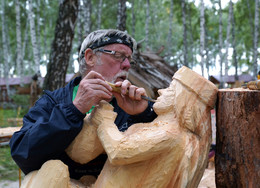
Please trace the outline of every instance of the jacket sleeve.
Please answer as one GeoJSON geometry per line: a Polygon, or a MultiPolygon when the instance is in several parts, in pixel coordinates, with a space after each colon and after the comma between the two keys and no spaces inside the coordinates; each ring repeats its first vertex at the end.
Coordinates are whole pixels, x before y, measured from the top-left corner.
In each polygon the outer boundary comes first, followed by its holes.
{"type": "Polygon", "coordinates": [[[48,95],[44,95],[43,97],[38,100],[34,107],[32,107],[28,113],[24,116],[23,121],[23,126],[20,131],[14,133],[11,139],[10,144],[11,150],[11,154],[14,160],[25,174],[27,174],[32,171],[40,168],[42,164],[48,160],[58,158],[61,154],[68,146],[80,131],[82,127],[83,121],[85,115],[80,112],[73,104],[72,102],[63,104],[58,104],[53,101],[48,95]]]}
{"type": "Polygon", "coordinates": [[[140,114],[136,115],[131,115],[129,118],[130,124],[139,123],[144,123],[153,121],[157,116],[158,115],[154,112],[153,108],[153,104],[155,103],[149,101],[148,104],[148,106],[145,111],[140,114]]]}

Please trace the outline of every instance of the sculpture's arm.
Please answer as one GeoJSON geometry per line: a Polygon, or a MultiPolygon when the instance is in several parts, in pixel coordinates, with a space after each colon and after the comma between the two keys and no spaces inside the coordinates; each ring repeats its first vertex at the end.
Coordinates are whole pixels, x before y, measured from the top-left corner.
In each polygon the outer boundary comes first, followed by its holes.
{"type": "MultiPolygon", "coordinates": [[[[132,163],[150,159],[168,149],[173,148],[176,143],[174,143],[172,138],[174,137],[173,133],[163,129],[167,126],[165,125],[160,125],[148,127],[141,127],[146,124],[137,124],[131,125],[140,128],[135,131],[131,132],[131,134],[127,135],[128,130],[124,133],[119,132],[115,124],[111,121],[109,122],[107,121],[100,124],[98,128],[98,135],[111,163],[115,165],[124,165],[132,163]]],[[[178,131],[175,133],[178,134],[178,131]]]]}
{"type": "Polygon", "coordinates": [[[104,150],[101,144],[97,135],[97,128],[98,126],[94,119],[94,117],[86,117],[84,120],[84,124],[82,129],[81,131],[76,137],[66,150],[66,152],[70,158],[76,162],[83,164],[85,164],[94,159],[99,155],[104,152],[104,150]]]}

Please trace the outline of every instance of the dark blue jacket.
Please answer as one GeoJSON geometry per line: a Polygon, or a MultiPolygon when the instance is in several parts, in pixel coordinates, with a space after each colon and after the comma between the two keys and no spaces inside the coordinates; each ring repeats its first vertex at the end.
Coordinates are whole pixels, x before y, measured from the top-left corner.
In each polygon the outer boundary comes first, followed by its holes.
{"type": "MultiPolygon", "coordinates": [[[[84,175],[92,175],[97,176],[101,171],[107,156],[103,154],[88,163],[83,165],[75,162],[68,157],[65,150],[81,130],[83,125],[83,120],[86,115],[81,113],[72,103],[72,95],[74,86],[78,85],[81,80],[79,76],[63,88],[56,90],[52,92],[48,91],[42,96],[23,118],[23,126],[20,131],[14,133],[10,141],[11,153],[14,160],[24,173],[27,174],[34,170],[38,170],[42,165],[45,162],[52,159],[58,159],[62,161],[67,165],[68,165],[71,178],[77,179],[84,175]]],[[[153,103],[150,103],[147,109],[141,114],[135,116],[131,116],[125,113],[117,104],[114,98],[111,103],[114,107],[114,111],[118,113],[115,123],[120,131],[124,131],[134,123],[143,122],[150,122],[157,117],[152,108],[153,103]]]]}

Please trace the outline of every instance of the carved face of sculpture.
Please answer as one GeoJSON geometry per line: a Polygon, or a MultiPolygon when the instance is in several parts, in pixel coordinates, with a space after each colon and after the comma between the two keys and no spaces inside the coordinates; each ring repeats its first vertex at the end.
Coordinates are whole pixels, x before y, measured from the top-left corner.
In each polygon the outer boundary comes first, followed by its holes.
{"type": "Polygon", "coordinates": [[[161,114],[166,113],[170,111],[173,111],[175,100],[175,81],[173,81],[168,88],[164,89],[157,90],[160,96],[157,98],[156,102],[153,107],[155,111],[158,115],[161,114]]]}

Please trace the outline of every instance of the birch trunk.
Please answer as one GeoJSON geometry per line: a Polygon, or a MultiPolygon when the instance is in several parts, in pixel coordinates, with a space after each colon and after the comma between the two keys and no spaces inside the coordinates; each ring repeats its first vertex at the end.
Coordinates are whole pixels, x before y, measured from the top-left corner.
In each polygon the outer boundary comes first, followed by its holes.
{"type": "Polygon", "coordinates": [[[253,65],[254,75],[255,79],[257,76],[257,72],[260,71],[260,68],[258,68],[257,60],[258,56],[258,42],[259,26],[259,0],[255,0],[255,17],[254,34],[254,43],[253,60],[253,65]]]}
{"type": "Polygon", "coordinates": [[[232,60],[233,58],[233,63],[235,67],[235,79],[237,82],[238,78],[238,68],[236,48],[235,33],[235,23],[233,9],[233,4],[231,0],[231,14],[232,30],[232,41],[233,55],[232,60]]]}
{"type": "Polygon", "coordinates": [[[172,52],[172,45],[173,47],[172,40],[172,32],[173,28],[172,30],[173,24],[173,8],[174,4],[173,0],[171,0],[170,3],[170,10],[169,21],[169,25],[168,38],[167,43],[168,41],[168,54],[170,55],[172,52]]]}
{"type": "Polygon", "coordinates": [[[193,67],[194,65],[194,60],[196,56],[194,44],[194,39],[193,35],[192,22],[191,8],[191,4],[189,4],[188,7],[188,14],[189,22],[188,20],[189,24],[190,32],[189,31],[190,35],[190,40],[191,56],[191,62],[190,67],[193,67]]]}
{"type": "Polygon", "coordinates": [[[134,3],[135,5],[135,0],[132,0],[132,7],[131,11],[132,9],[131,15],[132,13],[132,37],[135,38],[135,27],[136,21],[135,14],[134,3]]]}
{"type": "Polygon", "coordinates": [[[87,32],[83,29],[83,25],[85,25],[84,22],[85,22],[84,13],[85,5],[84,7],[84,2],[79,1],[78,10],[77,27],[76,25],[77,31],[77,40],[78,46],[81,46],[81,44],[83,40],[83,34],[85,37],[85,32],[87,32]]]}
{"type": "Polygon", "coordinates": [[[149,33],[150,17],[150,0],[146,0],[146,15],[145,30],[145,38],[146,48],[149,48],[149,33]]]}
{"type": "MultiPolygon", "coordinates": [[[[227,78],[228,74],[228,58],[229,42],[230,33],[231,27],[230,29],[232,22],[231,18],[232,19],[231,15],[232,11],[232,1],[230,0],[229,5],[229,13],[228,18],[227,31],[226,42],[225,46],[226,44],[225,59],[224,58],[225,66],[225,78],[227,78]]],[[[225,81],[224,82],[225,84],[225,81]]]]}
{"type": "Polygon", "coordinates": [[[50,57],[50,61],[47,68],[47,74],[44,81],[44,89],[53,90],[64,87],[65,83],[66,74],[69,62],[70,55],[74,33],[78,11],[78,0],[64,0],[60,1],[59,10],[59,14],[55,31],[55,35],[51,50],[50,57]]]}
{"type": "Polygon", "coordinates": [[[35,23],[33,9],[33,5],[31,4],[33,4],[32,0],[29,0],[28,6],[29,4],[28,14],[28,18],[30,22],[30,32],[31,40],[33,51],[33,55],[35,64],[35,68],[34,69],[37,74],[40,70],[39,68],[40,66],[40,56],[38,46],[39,46],[38,43],[36,34],[35,23]]]}
{"type": "MultiPolygon", "coordinates": [[[[7,93],[8,97],[10,92],[9,87],[9,83],[8,78],[9,74],[9,70],[10,56],[8,51],[8,47],[7,42],[8,44],[7,37],[6,29],[5,16],[5,0],[2,0],[2,16],[1,14],[2,22],[2,36],[3,50],[4,66],[4,76],[6,84],[7,93]]],[[[9,101],[9,96],[8,99],[9,101]]]]}
{"type": "Polygon", "coordinates": [[[102,4],[103,4],[102,0],[99,0],[98,11],[98,29],[102,28],[101,27],[101,23],[102,11],[102,4]]]}
{"type": "Polygon", "coordinates": [[[118,0],[118,4],[117,17],[117,28],[118,30],[125,31],[126,29],[126,0],[118,0]]]}
{"type": "Polygon", "coordinates": [[[183,59],[184,63],[183,64],[188,67],[189,67],[187,59],[187,54],[188,50],[187,47],[188,49],[187,44],[187,33],[186,18],[186,4],[185,0],[183,0],[181,1],[182,13],[183,29],[183,59]]]}
{"type": "Polygon", "coordinates": [[[85,21],[83,25],[84,29],[84,33],[85,31],[84,35],[86,36],[91,32],[91,28],[92,22],[91,22],[92,6],[92,1],[90,0],[85,0],[87,1],[83,1],[84,5],[83,13],[83,17],[86,22],[85,21]]]}
{"type": "Polygon", "coordinates": [[[223,30],[222,15],[222,9],[221,0],[219,0],[218,5],[219,3],[219,52],[220,60],[219,58],[220,68],[220,88],[223,88],[223,55],[222,51],[223,47],[223,30]]]}
{"type": "Polygon", "coordinates": [[[202,0],[200,0],[200,51],[201,61],[200,65],[201,63],[201,68],[202,76],[204,76],[204,67],[205,61],[204,57],[205,53],[204,54],[205,50],[205,25],[204,8],[204,1],[202,0]]]}
{"type": "Polygon", "coordinates": [[[16,0],[15,6],[16,14],[16,35],[17,47],[16,51],[17,49],[17,57],[16,61],[17,67],[16,65],[17,72],[17,76],[20,77],[21,75],[21,69],[22,65],[21,67],[22,59],[22,47],[21,30],[21,26],[20,22],[21,24],[20,13],[20,1],[18,0],[16,0]]]}

